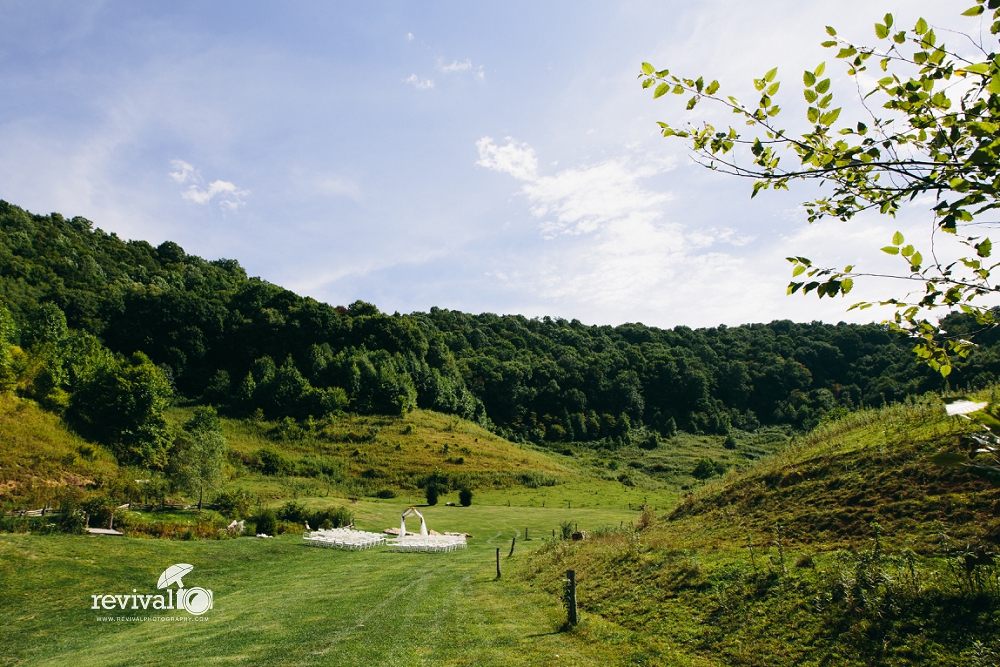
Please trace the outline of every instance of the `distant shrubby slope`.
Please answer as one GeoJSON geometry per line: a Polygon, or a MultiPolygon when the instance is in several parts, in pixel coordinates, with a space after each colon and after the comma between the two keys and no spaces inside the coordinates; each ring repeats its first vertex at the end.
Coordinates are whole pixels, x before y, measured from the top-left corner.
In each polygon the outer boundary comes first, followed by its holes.
{"type": "MultiPolygon", "coordinates": [[[[144,376],[149,361],[180,394],[220,406],[231,413],[303,418],[341,410],[370,414],[402,414],[417,406],[471,418],[510,437],[542,441],[592,441],[607,445],[671,434],[677,429],[723,435],[734,427],[750,431],[760,425],[813,426],[824,414],[884,403],[943,386],[940,377],[917,365],[906,341],[875,325],[796,324],[786,321],[727,328],[662,330],[638,324],[597,327],[574,321],[463,313],[437,309],[424,313],[386,315],[364,302],[332,307],[247,275],[236,260],[204,261],[169,241],[155,247],[143,241],[126,241],[93,227],[87,219],[35,215],[0,201],[0,297],[13,315],[8,338],[23,349],[66,336],[45,333],[43,322],[61,322],[78,346],[108,348],[144,376]]],[[[951,375],[951,383],[981,385],[992,379],[998,365],[992,340],[951,375]]],[[[45,394],[47,382],[72,397],[71,374],[62,367],[35,390],[45,394]]],[[[959,333],[964,322],[955,320],[948,329],[959,333]]]]}

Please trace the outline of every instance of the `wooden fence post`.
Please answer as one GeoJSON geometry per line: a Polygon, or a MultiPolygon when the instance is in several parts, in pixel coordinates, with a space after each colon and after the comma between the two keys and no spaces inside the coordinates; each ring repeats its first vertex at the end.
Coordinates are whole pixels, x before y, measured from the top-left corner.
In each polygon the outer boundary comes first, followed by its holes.
{"type": "Polygon", "coordinates": [[[513,556],[516,540],[516,536],[513,536],[510,551],[508,555],[508,557],[512,557],[513,556]]]}
{"type": "Polygon", "coordinates": [[[500,548],[496,548],[496,579],[501,579],[500,548]]]}
{"type": "Polygon", "coordinates": [[[568,622],[570,626],[575,626],[578,622],[575,570],[568,570],[566,573],[568,580],[566,605],[568,613],[568,622]]]}

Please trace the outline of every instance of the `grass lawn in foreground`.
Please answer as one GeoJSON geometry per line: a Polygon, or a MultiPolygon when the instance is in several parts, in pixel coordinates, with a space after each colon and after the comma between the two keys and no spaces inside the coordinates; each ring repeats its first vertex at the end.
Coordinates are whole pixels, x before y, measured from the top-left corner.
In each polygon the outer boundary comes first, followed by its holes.
{"type": "MultiPolygon", "coordinates": [[[[557,633],[565,614],[556,597],[533,590],[511,576],[520,558],[507,559],[511,536],[548,534],[563,521],[572,521],[584,530],[634,519],[635,513],[613,510],[472,506],[421,508],[433,530],[464,530],[474,535],[467,550],[444,554],[393,554],[380,549],[358,552],[305,547],[297,534],[264,539],[184,541],[80,536],[0,534],[0,664],[9,665],[336,665],[600,665],[621,663],[620,642],[584,640],[588,632],[614,636],[617,631],[598,621],[581,633],[557,633]],[[173,563],[191,563],[195,569],[183,579],[186,587],[200,586],[214,591],[214,608],[198,618],[181,611],[91,610],[92,595],[155,594],[158,575],[173,563]],[[99,621],[108,616],[173,616],[187,620],[173,622],[99,621]],[[510,572],[499,582],[494,580],[496,546],[510,572]]],[[[378,529],[397,524],[402,503],[379,502],[355,506],[359,528],[378,529]]],[[[537,537],[526,543],[518,539],[517,554],[542,543],[537,537]]]]}

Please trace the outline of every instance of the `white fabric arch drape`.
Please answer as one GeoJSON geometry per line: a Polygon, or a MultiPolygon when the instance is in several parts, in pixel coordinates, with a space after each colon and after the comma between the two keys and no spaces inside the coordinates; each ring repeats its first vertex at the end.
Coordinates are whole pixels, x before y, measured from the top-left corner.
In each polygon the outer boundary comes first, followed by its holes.
{"type": "Polygon", "coordinates": [[[405,521],[406,517],[412,514],[420,518],[420,536],[427,536],[428,534],[425,520],[422,514],[414,508],[412,507],[406,510],[401,516],[400,537],[404,537],[406,534],[406,523],[405,521]]]}

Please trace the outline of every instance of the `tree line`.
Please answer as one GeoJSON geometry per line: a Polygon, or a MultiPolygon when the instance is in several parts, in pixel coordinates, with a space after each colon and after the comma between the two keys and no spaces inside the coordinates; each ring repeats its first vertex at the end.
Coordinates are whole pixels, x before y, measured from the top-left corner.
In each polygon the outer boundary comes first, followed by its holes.
{"type": "MultiPolygon", "coordinates": [[[[653,443],[678,431],[720,434],[774,424],[808,429],[826,415],[889,402],[944,387],[945,379],[915,361],[908,339],[879,325],[776,322],[729,327],[663,329],[636,323],[613,326],[585,325],[577,320],[466,313],[435,308],[426,313],[387,314],[362,301],[334,307],[249,276],[235,259],[203,260],[169,241],[156,246],[106,233],[84,218],[34,214],[0,201],[0,336],[0,382],[60,413],[83,434],[108,445],[125,461],[162,466],[167,446],[162,411],[174,394],[201,401],[229,414],[303,419],[344,410],[368,414],[402,414],[417,407],[450,413],[479,422],[508,437],[546,443],[575,441],[615,447],[638,437],[653,443]]],[[[987,384],[998,368],[996,337],[988,333],[948,379],[953,384],[987,384]]],[[[955,334],[976,324],[954,315],[946,325],[955,334]]]]}

